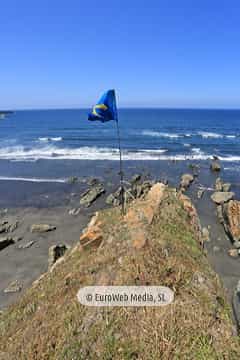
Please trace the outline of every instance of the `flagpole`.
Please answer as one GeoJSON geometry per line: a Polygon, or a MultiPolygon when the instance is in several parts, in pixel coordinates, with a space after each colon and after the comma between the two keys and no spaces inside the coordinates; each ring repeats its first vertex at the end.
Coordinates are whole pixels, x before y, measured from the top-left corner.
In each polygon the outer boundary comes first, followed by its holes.
{"type": "Polygon", "coordinates": [[[121,144],[120,137],[120,133],[118,121],[118,117],[117,116],[116,123],[117,130],[118,144],[119,150],[120,170],[119,175],[120,173],[120,196],[122,209],[121,210],[123,215],[125,211],[124,202],[124,195],[123,178],[123,174],[122,157],[121,144]]]}

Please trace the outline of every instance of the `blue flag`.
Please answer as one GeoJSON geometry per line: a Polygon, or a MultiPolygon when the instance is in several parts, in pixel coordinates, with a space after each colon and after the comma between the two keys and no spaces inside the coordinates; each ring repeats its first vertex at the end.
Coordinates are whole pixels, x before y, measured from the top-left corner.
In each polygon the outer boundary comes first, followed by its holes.
{"type": "Polygon", "coordinates": [[[112,120],[118,120],[117,113],[116,101],[115,92],[114,90],[107,90],[102,96],[98,102],[92,109],[88,116],[88,120],[93,121],[94,121],[98,120],[102,122],[106,122],[112,120]]]}

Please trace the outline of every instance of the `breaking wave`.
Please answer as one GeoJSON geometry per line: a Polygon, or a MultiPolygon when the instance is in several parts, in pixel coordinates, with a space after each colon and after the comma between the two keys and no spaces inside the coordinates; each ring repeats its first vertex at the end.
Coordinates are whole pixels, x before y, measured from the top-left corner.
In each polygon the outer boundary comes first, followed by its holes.
{"type": "Polygon", "coordinates": [[[61,137],[39,137],[38,140],[41,141],[45,142],[56,141],[61,141],[64,139],[61,137]]]}
{"type": "MultiPolygon", "coordinates": [[[[4,148],[0,148],[0,159],[15,161],[35,161],[39,159],[60,160],[68,159],[77,160],[119,160],[119,152],[117,148],[99,147],[92,147],[66,148],[58,148],[53,145],[47,145],[43,147],[33,148],[25,148],[22,146],[15,146],[4,148]]],[[[206,160],[210,159],[214,155],[204,153],[198,148],[193,148],[191,152],[192,153],[171,155],[166,153],[168,149],[154,149],[122,150],[123,160],[206,160]]],[[[228,156],[226,157],[218,156],[220,160],[231,162],[240,161],[240,156],[228,156]]]]}
{"type": "Polygon", "coordinates": [[[42,182],[53,183],[65,183],[68,181],[65,179],[57,179],[39,178],[34,178],[18,177],[14,177],[0,176],[0,181],[18,181],[31,182],[44,183],[42,182]]]}
{"type": "Polygon", "coordinates": [[[167,133],[155,131],[148,130],[144,130],[143,132],[142,130],[142,135],[147,136],[157,137],[174,138],[178,138],[182,136],[183,135],[172,133],[167,133]]]}
{"type": "Polygon", "coordinates": [[[224,136],[224,135],[216,133],[211,132],[207,132],[201,131],[203,132],[198,132],[198,135],[202,136],[204,138],[223,138],[224,136]]]}

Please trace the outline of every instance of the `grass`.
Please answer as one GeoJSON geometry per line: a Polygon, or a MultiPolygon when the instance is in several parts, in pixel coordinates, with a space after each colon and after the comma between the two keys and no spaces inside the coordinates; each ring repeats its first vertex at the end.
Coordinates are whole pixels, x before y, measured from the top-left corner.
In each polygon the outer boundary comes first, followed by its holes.
{"type": "Polygon", "coordinates": [[[165,359],[238,359],[240,351],[239,337],[232,337],[231,312],[219,279],[210,267],[198,241],[196,232],[193,228],[188,215],[175,193],[168,190],[158,212],[148,230],[149,238],[148,245],[139,251],[133,248],[125,222],[120,217],[118,208],[102,211],[99,217],[103,220],[104,242],[98,250],[91,249],[85,252],[78,247],[67,255],[64,262],[49,273],[35,286],[28,290],[19,302],[12,306],[0,316],[0,359],[55,359],[59,360],[104,359],[142,359],[146,360],[165,359]],[[85,307],[77,302],[76,294],[80,287],[102,283],[112,285],[158,285],[169,286],[175,293],[175,302],[165,307],[127,308],[97,308],[85,307]],[[205,280],[199,282],[198,278],[205,280]]]}

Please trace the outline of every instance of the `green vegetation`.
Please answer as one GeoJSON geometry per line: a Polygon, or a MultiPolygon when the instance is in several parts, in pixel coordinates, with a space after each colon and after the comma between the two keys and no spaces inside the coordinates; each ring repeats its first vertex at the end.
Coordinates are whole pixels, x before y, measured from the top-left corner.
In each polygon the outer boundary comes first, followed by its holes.
{"type": "Polygon", "coordinates": [[[149,228],[149,234],[147,245],[139,251],[133,248],[124,219],[120,217],[118,208],[101,211],[100,218],[103,224],[103,244],[97,249],[82,250],[79,245],[73,251],[69,251],[64,260],[29,290],[18,303],[12,306],[0,316],[0,359],[48,359],[66,360],[93,359],[142,359],[146,360],[165,359],[202,359],[239,359],[240,342],[238,337],[232,335],[231,314],[220,281],[210,267],[198,241],[198,235],[192,225],[190,216],[184,209],[175,192],[167,190],[159,210],[149,228]],[[173,304],[164,307],[132,308],[99,308],[85,307],[77,302],[76,294],[80,287],[97,284],[102,285],[167,285],[175,292],[175,300],[173,304]]]}

